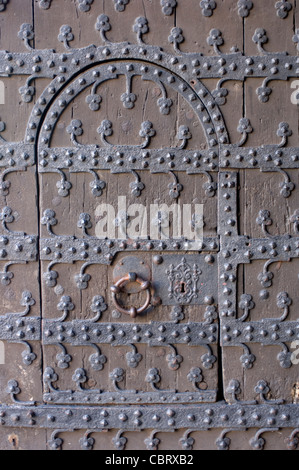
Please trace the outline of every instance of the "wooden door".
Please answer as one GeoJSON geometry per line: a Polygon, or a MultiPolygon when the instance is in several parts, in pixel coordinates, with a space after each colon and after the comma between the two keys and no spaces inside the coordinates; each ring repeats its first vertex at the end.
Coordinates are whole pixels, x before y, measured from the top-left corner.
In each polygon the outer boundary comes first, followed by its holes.
{"type": "Polygon", "coordinates": [[[298,273],[298,103],[297,14],[295,2],[160,0],[11,0],[0,3],[1,51],[0,70],[3,86],[0,129],[1,205],[0,272],[1,306],[0,329],[0,432],[2,449],[103,449],[120,450],[277,449],[296,448],[299,412],[297,291],[298,273]]]}

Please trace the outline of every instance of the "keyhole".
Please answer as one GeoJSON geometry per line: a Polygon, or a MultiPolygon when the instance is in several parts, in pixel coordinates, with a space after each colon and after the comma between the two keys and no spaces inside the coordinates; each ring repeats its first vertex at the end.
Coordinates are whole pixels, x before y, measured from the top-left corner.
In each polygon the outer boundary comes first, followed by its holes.
{"type": "Polygon", "coordinates": [[[183,281],[180,285],[180,292],[184,294],[186,292],[185,288],[185,284],[183,281]]]}

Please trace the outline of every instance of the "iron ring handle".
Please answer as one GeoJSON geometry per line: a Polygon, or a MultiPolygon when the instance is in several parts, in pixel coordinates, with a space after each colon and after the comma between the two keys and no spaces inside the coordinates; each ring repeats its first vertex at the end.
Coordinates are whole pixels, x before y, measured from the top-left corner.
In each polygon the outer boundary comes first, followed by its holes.
{"type": "Polygon", "coordinates": [[[149,306],[151,302],[151,284],[149,281],[145,281],[141,278],[135,273],[129,273],[117,281],[115,285],[111,287],[112,296],[112,300],[117,310],[122,313],[129,315],[133,318],[145,311],[149,306]],[[117,294],[121,293],[121,289],[123,285],[129,282],[137,282],[140,286],[140,291],[147,290],[147,296],[145,302],[142,306],[138,308],[132,307],[128,309],[123,308],[119,303],[117,299],[117,294]]]}

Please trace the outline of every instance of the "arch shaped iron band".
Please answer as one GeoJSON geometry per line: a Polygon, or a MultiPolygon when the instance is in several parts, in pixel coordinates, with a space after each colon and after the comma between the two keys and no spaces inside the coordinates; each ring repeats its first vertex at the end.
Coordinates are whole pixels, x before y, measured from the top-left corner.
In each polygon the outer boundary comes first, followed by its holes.
{"type": "MultiPolygon", "coordinates": [[[[32,53],[14,54],[17,60],[18,55],[29,57],[32,63],[34,57],[38,56],[41,64],[45,62],[54,64],[50,74],[40,65],[40,75],[37,73],[35,78],[55,77],[51,85],[44,90],[32,112],[29,123],[34,121],[36,111],[39,107],[43,108],[42,116],[53,100],[51,94],[47,93],[47,89],[52,86],[57,87],[57,91],[61,91],[64,88],[76,77],[94,67],[109,63],[115,63],[119,61],[140,61],[149,66],[158,67],[179,78],[188,85],[191,91],[202,96],[201,101],[208,110],[210,101],[213,105],[213,114],[216,110],[218,115],[220,115],[220,119],[217,123],[213,122],[213,115],[210,116],[214,125],[225,127],[221,112],[210,93],[204,86],[198,78],[186,71],[189,69],[185,64],[179,64],[182,57],[167,53],[157,47],[144,45],[143,47],[127,44],[124,50],[124,45],[112,44],[108,47],[97,47],[93,45],[80,49],[75,49],[62,54],[56,53],[52,50],[36,51],[35,49],[32,53]],[[193,88],[189,85],[190,80],[194,82],[193,88]],[[59,60],[59,67],[55,64],[59,60]]],[[[25,138],[30,137],[35,137],[36,133],[32,133],[30,128],[27,127],[25,138]]],[[[17,73],[30,75],[29,70],[26,74],[24,67],[17,73]]],[[[198,57],[197,53],[194,57],[198,57]]]]}
{"type": "MultiPolygon", "coordinates": [[[[56,100],[59,94],[68,88],[72,81],[84,73],[89,73],[92,68],[104,66],[108,67],[119,62],[132,62],[139,63],[141,59],[125,59],[120,57],[113,60],[102,62],[98,61],[93,63],[88,66],[83,67],[78,71],[67,76],[63,75],[56,76],[49,86],[42,93],[32,111],[27,127],[25,135],[25,143],[30,144],[35,144],[40,128],[44,123],[46,114],[56,100]]],[[[199,111],[193,108],[200,120],[201,120],[200,114],[205,110],[216,134],[218,140],[219,134],[218,127],[224,129],[221,133],[221,137],[228,143],[228,136],[222,114],[210,93],[198,79],[194,79],[194,85],[191,87],[185,77],[176,73],[160,64],[158,64],[142,59],[140,64],[151,68],[158,67],[161,72],[178,80],[182,86],[186,87],[187,93],[184,95],[182,91],[178,90],[188,101],[187,92],[190,96],[191,106],[193,100],[196,100],[197,104],[201,103],[203,111],[199,111]]],[[[81,85],[78,93],[82,91],[83,87],[81,85]]],[[[75,97],[71,97],[70,102],[75,97]]],[[[84,88],[88,88],[87,84],[84,88]]],[[[160,82],[163,79],[159,78],[160,82]]],[[[141,71],[139,75],[143,74],[141,71]]]]}

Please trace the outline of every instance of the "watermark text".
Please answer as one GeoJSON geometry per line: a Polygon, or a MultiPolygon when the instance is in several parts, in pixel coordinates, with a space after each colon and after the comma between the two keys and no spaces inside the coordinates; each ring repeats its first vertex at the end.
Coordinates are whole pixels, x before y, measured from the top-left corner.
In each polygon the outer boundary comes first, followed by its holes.
{"type": "Polygon", "coordinates": [[[299,80],[295,80],[291,82],[291,88],[294,89],[296,90],[292,92],[291,97],[291,103],[295,105],[299,105],[299,80]]]}
{"type": "Polygon", "coordinates": [[[188,245],[188,249],[200,250],[202,246],[204,221],[203,223],[203,204],[185,204],[181,205],[176,203],[170,205],[164,204],[151,204],[147,206],[140,204],[135,204],[127,205],[127,201],[126,196],[119,196],[117,200],[117,207],[104,203],[97,206],[95,213],[96,220],[95,235],[100,239],[130,239],[134,240],[139,239],[163,240],[172,239],[177,240],[183,238],[188,245]]]}

